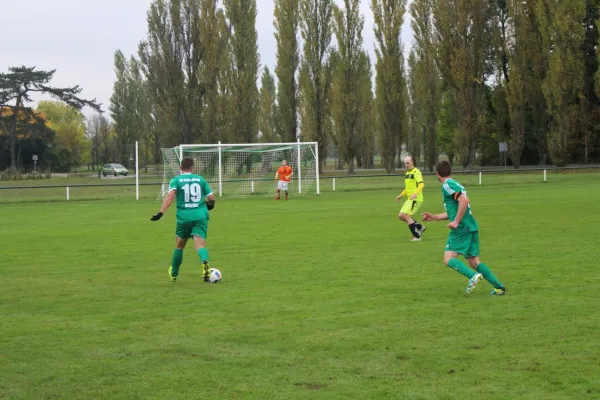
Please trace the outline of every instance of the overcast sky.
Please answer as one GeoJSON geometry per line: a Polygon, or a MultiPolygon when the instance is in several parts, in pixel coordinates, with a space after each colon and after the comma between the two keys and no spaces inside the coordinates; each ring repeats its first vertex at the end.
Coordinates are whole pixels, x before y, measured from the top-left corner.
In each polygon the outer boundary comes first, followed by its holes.
{"type": "MultiPolygon", "coordinates": [[[[95,99],[101,103],[103,110],[107,111],[114,81],[113,58],[115,50],[119,49],[127,55],[137,54],[137,45],[147,36],[146,13],[151,0],[0,0],[0,22],[4,33],[0,49],[0,72],[7,72],[8,66],[34,66],[40,69],[57,69],[52,85],[62,87],[79,85],[83,88],[82,97],[95,99]]],[[[258,46],[262,66],[267,65],[274,72],[276,57],[276,46],[273,34],[273,0],[257,0],[258,14],[257,18],[258,46]]],[[[374,42],[372,13],[370,9],[370,0],[361,0],[361,10],[365,18],[364,45],[374,61],[373,46],[374,42]]],[[[412,42],[412,34],[407,14],[402,36],[406,52],[412,42]]],[[[85,115],[90,115],[91,110],[84,110],[85,115]]]]}

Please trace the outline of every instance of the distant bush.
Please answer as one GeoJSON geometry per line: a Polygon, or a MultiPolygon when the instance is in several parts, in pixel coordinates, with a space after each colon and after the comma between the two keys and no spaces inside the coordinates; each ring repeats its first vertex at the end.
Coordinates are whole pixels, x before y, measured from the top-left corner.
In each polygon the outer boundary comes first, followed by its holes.
{"type": "Polygon", "coordinates": [[[36,180],[45,179],[50,179],[51,175],[49,171],[45,172],[35,171],[31,171],[26,173],[22,172],[15,172],[9,169],[4,171],[0,171],[0,181],[36,180]]]}

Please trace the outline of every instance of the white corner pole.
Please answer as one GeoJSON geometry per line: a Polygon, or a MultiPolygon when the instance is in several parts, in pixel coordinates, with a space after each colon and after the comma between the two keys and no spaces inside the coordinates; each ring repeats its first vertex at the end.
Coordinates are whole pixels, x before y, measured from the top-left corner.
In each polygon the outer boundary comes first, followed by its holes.
{"type": "Polygon", "coordinates": [[[315,149],[316,167],[316,194],[319,195],[320,195],[320,190],[319,171],[319,165],[320,165],[319,161],[319,157],[318,142],[315,142],[315,149]]]}
{"type": "Polygon", "coordinates": [[[546,169],[544,169],[543,174],[544,182],[548,181],[547,180],[547,173],[546,169]]]}
{"type": "Polygon", "coordinates": [[[482,173],[480,170],[479,175],[479,185],[483,184],[482,183],[482,173]]]}
{"type": "Polygon", "coordinates": [[[139,160],[138,145],[138,141],[136,141],[135,144],[135,169],[136,189],[136,200],[139,200],[139,160]]]}
{"type": "Polygon", "coordinates": [[[218,143],[218,185],[219,197],[222,197],[222,145],[220,140],[218,143]]]}
{"type": "Polygon", "coordinates": [[[297,158],[298,184],[298,193],[302,193],[302,189],[301,170],[301,154],[300,143],[300,139],[298,136],[297,143],[298,143],[297,148],[297,158]]]}

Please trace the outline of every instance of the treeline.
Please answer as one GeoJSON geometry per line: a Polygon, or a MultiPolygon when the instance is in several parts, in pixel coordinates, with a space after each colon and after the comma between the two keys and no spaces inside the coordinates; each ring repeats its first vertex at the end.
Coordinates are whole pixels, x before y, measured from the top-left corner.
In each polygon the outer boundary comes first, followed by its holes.
{"type": "Polygon", "coordinates": [[[408,7],[406,0],[369,0],[374,19],[375,57],[371,59],[363,44],[364,18],[360,11],[360,0],[275,0],[274,19],[277,62],[274,71],[262,66],[257,47],[256,0],[154,0],[147,13],[148,35],[139,45],[137,54],[127,55],[117,50],[114,57],[116,79],[109,109],[111,121],[100,115],[87,130],[93,159],[128,162],[136,139],[141,145],[142,164],[162,163],[160,148],[185,143],[223,143],[295,141],[318,141],[322,163],[327,150],[334,147],[339,166],[352,173],[355,167],[374,168],[377,153],[382,167],[391,172],[400,165],[398,156],[404,149],[423,161],[430,171],[441,154],[469,169],[475,165],[499,165],[504,162],[498,143],[508,143],[508,165],[587,163],[600,161],[600,80],[598,76],[598,0],[413,0],[408,7]],[[400,32],[406,17],[410,19],[415,38],[406,58],[400,32]]]}

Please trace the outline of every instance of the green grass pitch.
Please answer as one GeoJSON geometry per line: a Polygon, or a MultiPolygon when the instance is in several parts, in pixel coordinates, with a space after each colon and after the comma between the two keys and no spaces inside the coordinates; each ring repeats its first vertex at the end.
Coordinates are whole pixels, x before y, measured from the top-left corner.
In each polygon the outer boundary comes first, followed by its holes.
{"type": "MultiPolygon", "coordinates": [[[[457,177],[466,185],[481,232],[481,257],[509,289],[505,297],[490,297],[490,286],[483,280],[472,295],[464,296],[467,280],[443,265],[442,257],[447,231],[443,222],[430,222],[422,243],[409,242],[409,230],[396,219],[400,205],[394,201],[403,184],[399,178],[383,183],[339,179],[335,194],[324,180],[322,196],[294,196],[287,202],[262,197],[218,200],[210,220],[208,244],[212,266],[221,269],[224,281],[213,285],[202,283],[199,259],[189,243],[177,283],[170,283],[167,272],[174,243],[174,207],[156,224],[148,219],[159,207],[154,187],[141,202],[125,196],[99,201],[61,201],[62,189],[54,201],[0,204],[1,265],[0,296],[0,399],[15,399],[595,399],[600,398],[600,317],[599,308],[600,186],[597,174],[573,174],[541,184],[541,175],[532,179],[488,177],[480,187],[475,176],[457,177]]],[[[432,176],[426,176],[425,203],[420,211],[442,212],[441,189],[432,176]]]]}

